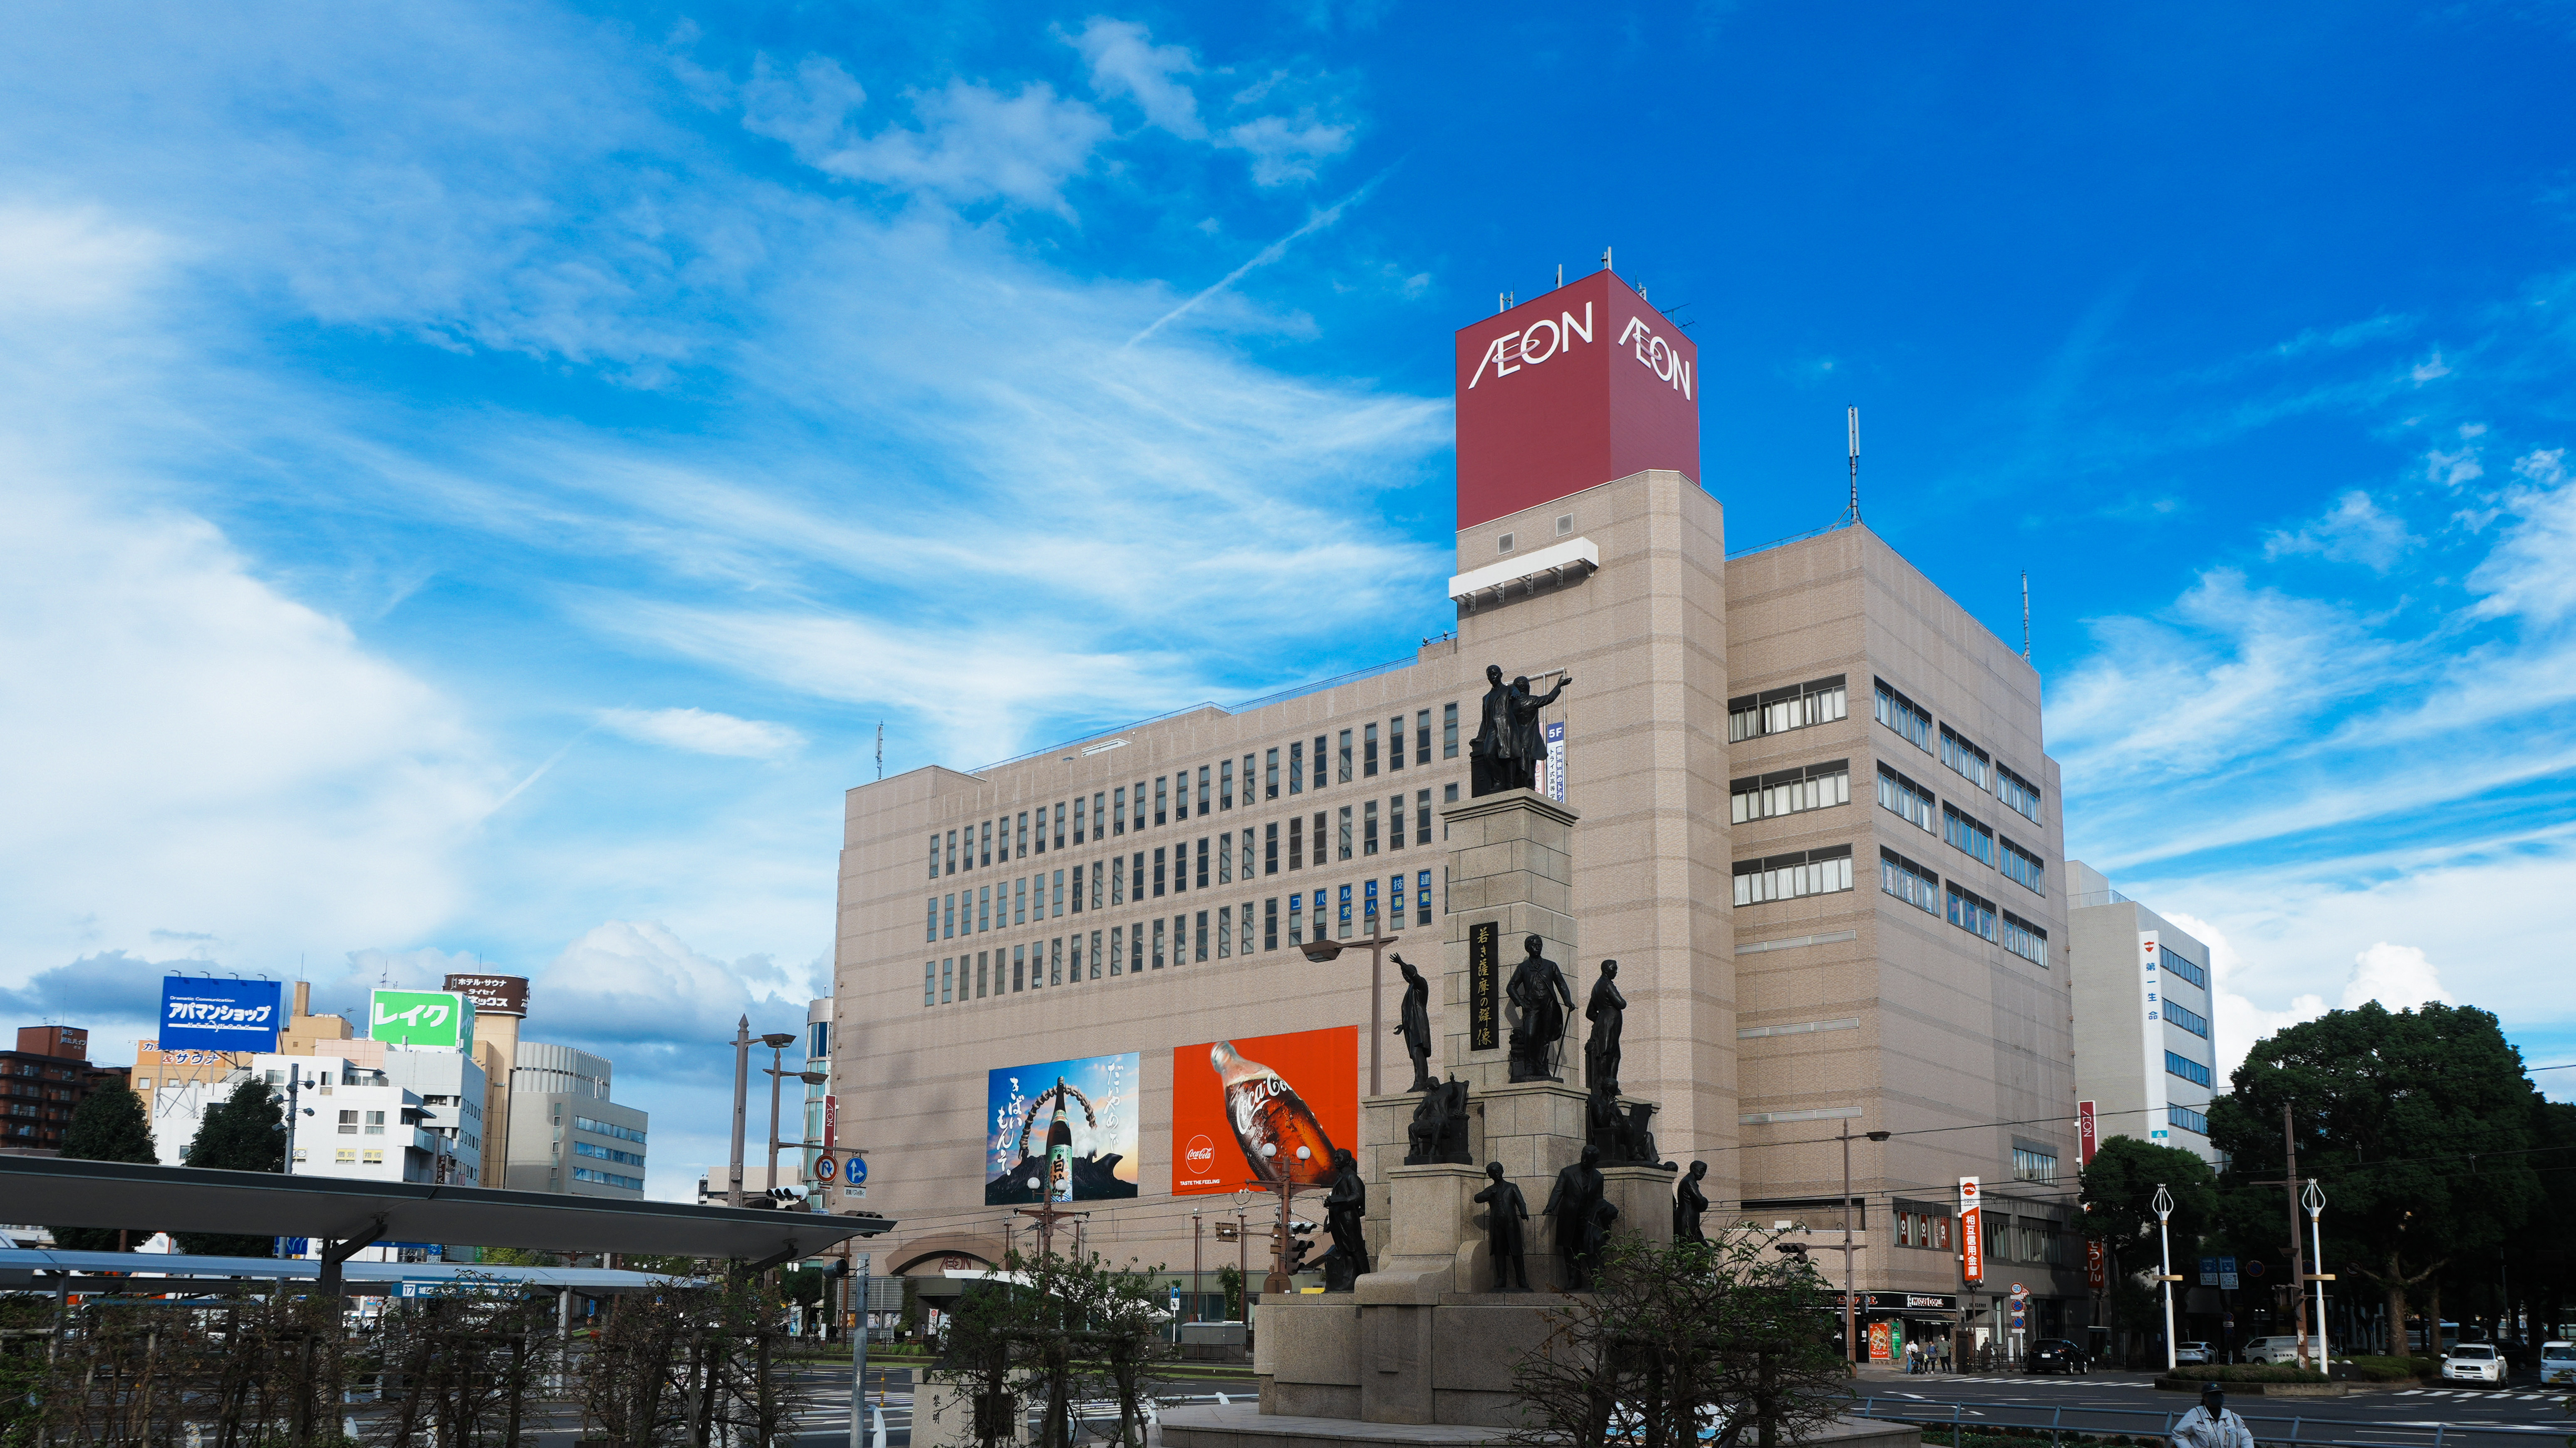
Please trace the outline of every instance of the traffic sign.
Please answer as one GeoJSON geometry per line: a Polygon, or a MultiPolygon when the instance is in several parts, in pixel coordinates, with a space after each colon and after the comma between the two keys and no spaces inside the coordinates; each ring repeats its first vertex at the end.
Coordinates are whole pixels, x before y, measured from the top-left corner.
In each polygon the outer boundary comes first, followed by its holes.
{"type": "Polygon", "coordinates": [[[814,1173],[818,1181],[828,1184],[834,1180],[837,1173],[836,1163],[829,1154],[821,1154],[815,1160],[814,1173]]]}
{"type": "Polygon", "coordinates": [[[854,1187],[865,1184],[868,1173],[867,1165],[862,1157],[853,1156],[847,1159],[844,1170],[847,1184],[854,1187]]]}
{"type": "Polygon", "coordinates": [[[2015,1300],[2026,1300],[2029,1296],[2029,1290],[2024,1284],[2016,1282],[2011,1285],[2010,1294],[2015,1300]]]}

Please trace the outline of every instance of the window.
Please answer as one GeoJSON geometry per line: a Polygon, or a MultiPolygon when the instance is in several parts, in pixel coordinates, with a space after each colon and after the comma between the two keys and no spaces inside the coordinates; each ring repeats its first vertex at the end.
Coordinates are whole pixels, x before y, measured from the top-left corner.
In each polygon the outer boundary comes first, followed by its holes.
{"type": "Polygon", "coordinates": [[[1443,706],[1443,758],[1455,759],[1459,753],[1459,705],[1453,702],[1443,706]]]}
{"type": "MultiPolygon", "coordinates": [[[[981,843],[979,853],[979,864],[984,867],[989,867],[992,863],[992,849],[995,824],[991,821],[985,821],[980,824],[981,834],[981,843]]],[[[1007,839],[1004,849],[1007,853],[1007,839]]]]}
{"type": "Polygon", "coordinates": [[[1303,834],[1303,815],[1291,817],[1288,821],[1288,868],[1292,871],[1302,868],[1303,834]]]}
{"type": "Polygon", "coordinates": [[[1229,832],[1217,836],[1217,882],[1221,884],[1231,883],[1233,854],[1232,849],[1233,834],[1229,832]]]}
{"type": "Polygon", "coordinates": [[[1202,818],[1209,813],[1211,795],[1210,766],[1199,766],[1197,773],[1197,811],[1202,818]]]}
{"type": "Polygon", "coordinates": [[[2205,990],[2207,986],[2207,975],[2199,965],[2176,953],[2170,947],[2160,946],[2159,952],[2164,966],[2171,974],[2205,990]]]}
{"type": "Polygon", "coordinates": [[[1416,836],[1418,843],[1426,847],[1432,843],[1431,798],[1429,789],[1417,791],[1416,836]]]}
{"type": "Polygon", "coordinates": [[[933,896],[927,903],[926,941],[935,941],[938,937],[939,898],[933,896]]]}
{"type": "Polygon", "coordinates": [[[1153,852],[1153,895],[1158,899],[1166,894],[1166,848],[1158,847],[1153,852]]]}
{"type": "Polygon", "coordinates": [[[1255,861],[1254,840],[1252,832],[1248,828],[1240,832],[1241,848],[1240,870],[1242,879],[1248,883],[1253,877],[1255,872],[1255,861]]]}
{"type": "MultiPolygon", "coordinates": [[[[1279,903],[1277,897],[1269,897],[1263,903],[1263,947],[1264,952],[1277,950],[1279,941],[1279,903]]],[[[1247,915],[1247,930],[1249,923],[1247,915]]]]}
{"type": "Polygon", "coordinates": [[[1401,770],[1407,762],[1406,730],[1404,718],[1399,715],[1391,718],[1388,723],[1389,748],[1388,761],[1390,770],[1401,770]]]}
{"type": "Polygon", "coordinates": [[[1234,802],[1234,763],[1230,758],[1220,764],[1218,797],[1219,809],[1230,810],[1234,802]]]}
{"type": "Polygon", "coordinates": [[[1114,791],[1115,805],[1115,814],[1112,834],[1124,834],[1126,826],[1126,801],[1127,791],[1125,787],[1119,787],[1114,791]]]}
{"type": "Polygon", "coordinates": [[[2001,854],[2000,867],[2005,876],[2037,894],[2045,894],[2044,865],[2040,857],[2024,849],[2006,837],[2001,840],[2001,854]]]}
{"type": "Polygon", "coordinates": [[[1947,917],[1951,923],[1989,941],[1997,940],[1996,912],[1994,904],[1954,883],[1947,885],[1947,917]]]}
{"type": "MultiPolygon", "coordinates": [[[[1013,889],[1014,900],[1011,924],[1027,924],[1027,899],[1029,880],[1024,876],[1013,881],[1013,889]]],[[[1044,912],[1042,888],[1040,910],[1044,912]]]]}
{"type": "Polygon", "coordinates": [[[1024,811],[1017,815],[1017,846],[1014,858],[1025,858],[1030,852],[1029,813],[1024,811]]]}
{"type": "Polygon", "coordinates": [[[1165,968],[1166,922],[1163,917],[1156,916],[1152,923],[1152,967],[1156,969],[1165,968]]]}
{"type": "Polygon", "coordinates": [[[954,991],[954,958],[942,958],[940,965],[940,1003],[952,1003],[955,998],[954,991]]]}
{"type": "MultiPolygon", "coordinates": [[[[1101,959],[1102,931],[1094,930],[1090,936],[1091,959],[1088,979],[1102,979],[1102,963],[1101,959]]],[[[1115,973],[1115,959],[1114,950],[1116,943],[1115,935],[1113,931],[1111,941],[1113,950],[1111,970],[1115,973]]]]}
{"type": "Polygon", "coordinates": [[[358,1112],[350,1109],[337,1112],[337,1128],[339,1134],[358,1134],[358,1112]]]}
{"type": "MultiPolygon", "coordinates": [[[[1014,946],[1012,953],[1012,979],[1011,989],[1015,994],[1025,988],[1025,983],[1034,983],[1037,977],[1030,975],[1027,970],[1026,946],[1014,946]]],[[[1043,962],[1041,954],[1040,967],[1043,962]]]]}
{"type": "Polygon", "coordinates": [[[1137,832],[1142,832],[1146,825],[1146,802],[1145,781],[1141,779],[1134,783],[1133,789],[1134,799],[1134,815],[1131,827],[1137,832]]]}
{"type": "Polygon", "coordinates": [[[1343,806],[1338,811],[1338,847],[1337,860],[1348,860],[1353,858],[1353,807],[1343,806]]]}
{"type": "Polygon", "coordinates": [[[939,877],[940,869],[940,835],[935,831],[930,835],[928,869],[928,878],[935,879],[939,877]]]}
{"type": "Polygon", "coordinates": [[[1995,793],[2006,805],[2034,823],[2040,823],[2041,794],[2040,789],[1998,762],[1995,766],[1995,793]]]}
{"type": "Polygon", "coordinates": [[[1222,959],[1231,958],[1232,920],[1233,911],[1231,906],[1219,907],[1217,914],[1217,958],[1222,959]]]}
{"type": "MultiPolygon", "coordinates": [[[[1084,879],[1086,866],[1075,866],[1072,870],[1072,913],[1083,913],[1086,907],[1084,879]]],[[[1096,894],[1088,902],[1090,908],[1097,910],[1099,903],[1096,894]]],[[[1093,874],[1096,888],[1097,870],[1093,869],[1093,874]]]]}
{"type": "Polygon", "coordinates": [[[335,1151],[335,1164],[356,1164],[356,1148],[349,1149],[339,1149],[335,1151]]]}
{"type": "Polygon", "coordinates": [[[1362,852],[1364,856],[1375,856],[1379,851],[1379,803],[1372,799],[1365,803],[1363,814],[1362,852]]]}
{"type": "Polygon", "coordinates": [[[2009,951],[2043,968],[2047,967],[2047,932],[2042,928],[2006,910],[2001,913],[2002,925],[2000,943],[2009,951]]]}
{"type": "Polygon", "coordinates": [[[1265,754],[1264,777],[1264,799],[1269,800],[1278,799],[1280,791],[1280,776],[1279,749],[1270,747],[1265,754]]]}
{"type": "Polygon", "coordinates": [[[1846,676],[1835,676],[1728,700],[1730,743],[1843,719],[1847,714],[1846,676]]]}
{"type": "Polygon", "coordinates": [[[2177,1104],[2168,1104],[2167,1111],[2169,1126],[2204,1136],[2209,1135],[2206,1115],[2200,1110],[2177,1104]]]}
{"type": "Polygon", "coordinates": [[[1936,873],[1890,850],[1881,848],[1882,890],[1927,913],[1939,914],[1939,881],[1936,873]]]}
{"type": "Polygon", "coordinates": [[[1853,886],[1850,845],[1839,845],[1736,863],[1734,867],[1734,901],[1738,906],[1852,890],[1853,886]]]}
{"type": "MultiPolygon", "coordinates": [[[[1431,764],[1431,715],[1428,709],[1417,711],[1415,731],[1415,764],[1425,766],[1431,764]]],[[[1402,749],[1402,734],[1398,730],[1397,747],[1400,753],[1402,749]]]]}
{"type": "Polygon", "coordinates": [[[642,1145],[646,1143],[647,1137],[644,1132],[616,1124],[576,1115],[573,1124],[579,1129],[613,1137],[642,1145]]]}
{"type": "Polygon", "coordinates": [[[1291,944],[1297,944],[1303,942],[1303,907],[1304,897],[1302,891],[1291,893],[1288,897],[1288,937],[1291,944]]]}
{"type": "Polygon", "coordinates": [[[1995,840],[1990,828],[1944,803],[1943,810],[1943,837],[1955,847],[1986,864],[1996,864],[1995,840]]]}
{"type": "Polygon", "coordinates": [[[1209,911],[1202,910],[1195,913],[1193,935],[1193,960],[1203,962],[1209,959],[1209,911]]]}
{"type": "Polygon", "coordinates": [[[1845,804],[1849,801],[1848,760],[1835,761],[1735,780],[1730,785],[1733,823],[1740,823],[1845,804]]]}
{"type": "Polygon", "coordinates": [[[1940,756],[1945,764],[1977,786],[1981,791],[1992,792],[1991,761],[1987,752],[1959,736],[1946,724],[1940,727],[1940,756]]]}
{"type": "Polygon", "coordinates": [[[365,1134],[383,1135],[385,1131],[386,1112],[380,1110],[370,1110],[365,1112],[365,1134]]]}
{"type": "Polygon", "coordinates": [[[1109,931],[1110,957],[1109,972],[1111,977],[1118,977],[1122,972],[1126,956],[1125,927],[1112,927],[1109,931]]]}
{"type": "Polygon", "coordinates": [[[1289,748],[1289,792],[1292,796],[1304,792],[1304,746],[1302,742],[1292,742],[1289,748]]]}
{"type": "Polygon", "coordinates": [[[1274,822],[1265,825],[1263,833],[1263,875],[1278,874],[1280,863],[1280,840],[1278,823],[1274,822]]]}
{"type": "Polygon", "coordinates": [[[1874,680],[1876,691],[1876,717],[1881,723],[1894,730],[1927,753],[1931,752],[1933,722],[1930,714],[1881,680],[1874,680]]]}
{"type": "Polygon", "coordinates": [[[991,897],[993,890],[992,886],[979,887],[978,914],[978,932],[991,929],[991,897]]]}
{"type": "Polygon", "coordinates": [[[1936,800],[1932,792],[1882,763],[1878,768],[1878,799],[1882,807],[1898,815],[1927,833],[1933,832],[1936,800]]]}
{"type": "MultiPolygon", "coordinates": [[[[1352,887],[1346,883],[1338,888],[1338,936],[1346,938],[1352,936],[1353,912],[1352,887]]],[[[1319,916],[1321,909],[1321,892],[1317,892],[1319,916]]]]}
{"type": "Polygon", "coordinates": [[[1210,863],[1210,838],[1202,837],[1196,844],[1196,858],[1194,874],[1194,887],[1204,889],[1209,886],[1210,863]]]}
{"type": "Polygon", "coordinates": [[[1168,804],[1167,776],[1157,776],[1154,781],[1154,801],[1153,822],[1157,827],[1167,823],[1168,804]]]}
{"type": "Polygon", "coordinates": [[[935,1004],[937,999],[937,960],[925,961],[925,992],[924,1003],[925,1007],[935,1004]]]}
{"type": "Polygon", "coordinates": [[[1066,805],[1060,801],[1054,808],[1053,844],[1056,849],[1061,850],[1065,845],[1066,805]]]}
{"type": "Polygon", "coordinates": [[[2207,1019],[2180,1005],[2168,996],[2160,1003],[2164,1019],[2204,1039],[2210,1038],[2210,1026],[2207,1019]]]}
{"type": "Polygon", "coordinates": [[[575,1167],[571,1174],[575,1181],[606,1185],[639,1192],[643,1190],[645,1184],[641,1178],[594,1170],[583,1167],[575,1167]]]}
{"type": "MultiPolygon", "coordinates": [[[[1376,723],[1370,723],[1363,728],[1363,748],[1362,771],[1363,777],[1375,777],[1379,772],[1379,732],[1376,723]]],[[[1343,731],[1346,739],[1348,731],[1343,731]]]]}
{"type": "MultiPolygon", "coordinates": [[[[1064,984],[1064,941],[1062,937],[1051,938],[1048,948],[1048,982],[1051,986],[1064,984]]],[[[1079,937],[1076,936],[1076,978],[1079,979],[1079,937]]]]}
{"type": "Polygon", "coordinates": [[[1417,871],[1417,925],[1426,928],[1432,924],[1432,879],[1430,869],[1417,871]]]}
{"type": "Polygon", "coordinates": [[[582,1141],[574,1141],[572,1150],[576,1156],[615,1162],[624,1165],[640,1167],[647,1165],[644,1155],[602,1146],[582,1141]]]}
{"type": "Polygon", "coordinates": [[[979,951],[976,957],[976,998],[984,998],[988,993],[988,978],[989,952],[979,951]]]}
{"type": "MultiPolygon", "coordinates": [[[[1327,784],[1327,736],[1318,735],[1313,739],[1313,787],[1320,792],[1327,784]]],[[[1342,769],[1342,780],[1347,783],[1349,776],[1349,756],[1348,731],[1344,731],[1342,769]]]]}
{"type": "Polygon", "coordinates": [[[1406,843],[1406,803],[1403,795],[1397,794],[1388,801],[1389,838],[1387,847],[1391,850],[1404,848],[1406,843]]]}
{"type": "Polygon", "coordinates": [[[1086,842],[1086,801],[1078,796],[1073,803],[1073,842],[1077,847],[1086,842]]]}

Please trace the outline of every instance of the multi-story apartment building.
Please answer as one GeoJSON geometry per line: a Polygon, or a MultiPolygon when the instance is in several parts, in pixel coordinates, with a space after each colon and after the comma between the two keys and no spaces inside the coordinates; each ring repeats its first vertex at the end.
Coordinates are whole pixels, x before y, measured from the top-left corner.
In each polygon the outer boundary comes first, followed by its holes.
{"type": "Polygon", "coordinates": [[[641,1200],[645,1184],[649,1114],[611,1101],[612,1063],[591,1053],[539,1042],[516,1042],[507,1148],[511,1189],[641,1200]]]}
{"type": "Polygon", "coordinates": [[[2077,1095],[2091,1104],[2100,1138],[2124,1135],[2193,1151],[2216,1166],[2221,1157],[2208,1138],[2207,1111],[2217,1086],[2210,948],[2205,943],[2114,889],[2106,877],[2079,861],[2068,861],[2066,871],[2071,911],[2077,1095]]]}
{"type": "MultiPolygon", "coordinates": [[[[293,1124],[291,1173],[394,1182],[479,1184],[482,1156],[479,1122],[483,1083],[479,1069],[458,1053],[390,1050],[375,1042],[346,1042],[345,1046],[373,1048],[362,1052],[253,1055],[243,1079],[258,1079],[282,1096],[292,1077],[298,1114],[293,1124]],[[429,1087],[426,1095],[407,1081],[429,1087]]],[[[176,1165],[208,1109],[230,1096],[234,1082],[182,1081],[156,1088],[156,1144],[165,1163],[176,1165]]]]}
{"type": "Polygon", "coordinates": [[[1193,1200],[1173,1196],[1173,1047],[1370,1021],[1366,953],[1310,965],[1299,943],[1401,933],[1400,952],[1437,976],[1447,932],[1442,810],[1472,796],[1471,753],[1489,663],[1545,692],[1574,680],[1546,713],[1553,760],[1543,787],[1574,809],[1571,910],[1577,998],[1612,957],[1627,999],[1624,1091],[1661,1103],[1654,1133],[1665,1157],[1706,1161],[1719,1218],[1798,1222],[1839,1239],[1844,1130],[1850,1133],[1859,1284],[1876,1316],[1997,1330],[1992,1293],[2028,1287],[2027,1333],[2067,1332],[2082,1289],[2070,1240],[2074,1091],[2057,773],[2044,751],[2037,673],[1875,535],[1856,525],[1729,559],[1719,494],[1700,486],[1690,344],[1634,292],[1602,272],[1459,334],[1458,629],[1392,665],[1230,708],[1201,706],[970,771],[931,766],[849,791],[841,865],[833,1056],[841,1142],[869,1149],[871,1205],[904,1223],[880,1269],[924,1274],[998,1256],[1018,1222],[987,1195],[988,1070],[1129,1051],[1140,1053],[1135,1199],[1084,1202],[1091,1247],[1154,1264],[1191,1260],[1193,1200]],[[1963,1294],[1953,1225],[1960,1177],[1984,1181],[1989,1263],[1983,1297],[1963,1294]]]}
{"type": "Polygon", "coordinates": [[[86,1029],[51,1025],[18,1028],[15,1049],[0,1052],[0,1151],[44,1156],[58,1152],[74,1111],[94,1091],[124,1086],[129,1078],[127,1068],[94,1066],[89,1063],[86,1029]]]}

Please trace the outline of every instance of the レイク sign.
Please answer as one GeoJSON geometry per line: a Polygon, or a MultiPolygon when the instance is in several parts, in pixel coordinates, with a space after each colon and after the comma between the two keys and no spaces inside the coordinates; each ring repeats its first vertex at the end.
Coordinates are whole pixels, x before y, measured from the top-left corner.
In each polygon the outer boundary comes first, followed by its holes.
{"type": "Polygon", "coordinates": [[[1968,1176],[1959,1179],[1959,1212],[1962,1237],[1962,1277],[1968,1283],[1980,1282],[1983,1276],[1981,1203],[1978,1177],[1968,1176]]]}
{"type": "Polygon", "coordinates": [[[371,993],[369,1029],[370,1038],[389,1044],[469,1051],[473,1043],[474,1006],[470,997],[458,992],[378,989],[371,993]]]}

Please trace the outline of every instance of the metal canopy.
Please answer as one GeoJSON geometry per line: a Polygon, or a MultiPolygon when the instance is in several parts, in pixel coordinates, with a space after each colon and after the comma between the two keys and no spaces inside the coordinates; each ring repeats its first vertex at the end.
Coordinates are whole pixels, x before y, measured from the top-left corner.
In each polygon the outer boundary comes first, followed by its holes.
{"type": "Polygon", "coordinates": [[[527,1248],[574,1253],[657,1254],[762,1262],[813,1256],[852,1237],[890,1229],[894,1220],[594,1198],[460,1186],[364,1182],[346,1179],[24,1156],[0,1156],[0,1202],[12,1222],[307,1238],[338,1241],[387,1240],[527,1248]]]}
{"type": "MultiPolygon", "coordinates": [[[[230,1279],[304,1281],[320,1278],[325,1267],[319,1260],[0,1248],[0,1288],[39,1285],[51,1286],[59,1277],[71,1277],[76,1291],[181,1292],[210,1289],[230,1279]]],[[[598,1296],[657,1290],[675,1279],[663,1274],[606,1269],[406,1262],[349,1261],[340,1267],[349,1291],[359,1295],[379,1295],[407,1280],[449,1282],[462,1278],[479,1278],[598,1296]]]]}

